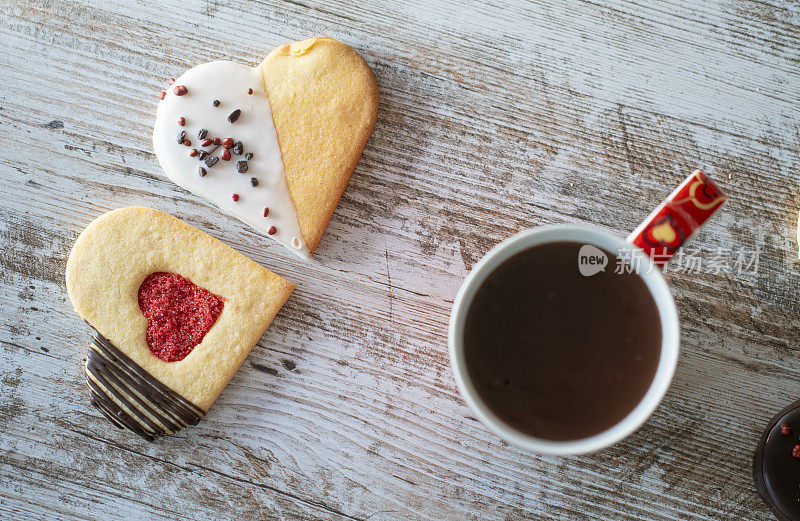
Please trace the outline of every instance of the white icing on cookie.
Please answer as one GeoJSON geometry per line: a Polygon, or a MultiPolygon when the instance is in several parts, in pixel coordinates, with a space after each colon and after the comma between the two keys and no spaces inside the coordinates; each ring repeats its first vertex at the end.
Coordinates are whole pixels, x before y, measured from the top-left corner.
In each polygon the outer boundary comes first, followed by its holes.
{"type": "Polygon", "coordinates": [[[216,61],[197,66],[185,72],[167,89],[165,98],[159,102],[153,136],[155,153],[163,169],[171,180],[186,189],[211,201],[216,205],[284,245],[303,258],[311,257],[299,227],[296,209],[288,191],[281,154],[263,79],[258,69],[227,61],[216,61]],[[204,128],[209,139],[230,137],[244,145],[240,156],[229,149],[232,157],[227,161],[220,159],[212,166],[189,154],[192,149],[209,152],[208,158],[221,156],[224,146],[201,146],[202,140],[197,135],[204,128]],[[244,161],[247,153],[252,153],[245,173],[237,173],[237,162],[244,161]],[[180,145],[177,138],[183,130],[191,146],[180,145]],[[242,112],[232,124],[228,118],[238,108],[242,112]],[[178,96],[175,89],[184,85],[188,91],[178,96]],[[199,174],[200,166],[208,172],[204,177],[199,174]],[[276,232],[270,235],[269,230],[274,225],[276,232]],[[184,118],[184,126],[179,125],[179,118],[184,118]],[[257,186],[253,186],[252,178],[257,179],[257,186]],[[213,106],[214,100],[219,100],[219,106],[213,106]],[[265,207],[269,209],[268,216],[264,216],[265,207]]]}

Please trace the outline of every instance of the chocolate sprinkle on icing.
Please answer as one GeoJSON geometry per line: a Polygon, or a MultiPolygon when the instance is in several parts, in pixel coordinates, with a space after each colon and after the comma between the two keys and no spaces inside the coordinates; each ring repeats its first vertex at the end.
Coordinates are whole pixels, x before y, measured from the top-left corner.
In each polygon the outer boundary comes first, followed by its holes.
{"type": "Polygon", "coordinates": [[[188,426],[197,424],[204,416],[204,411],[153,377],[93,328],[92,340],[85,369],[92,404],[117,427],[127,429],[152,442],[156,437],[174,433],[188,426]]]}
{"type": "Polygon", "coordinates": [[[232,149],[233,153],[237,155],[241,155],[243,152],[243,145],[240,141],[236,141],[233,145],[232,149]]]}
{"type": "Polygon", "coordinates": [[[198,158],[200,161],[205,160],[209,153],[205,151],[201,150],[199,153],[198,158]]]}
{"type": "Polygon", "coordinates": [[[245,155],[245,159],[248,160],[252,159],[253,157],[253,153],[251,152],[246,154],[245,155]]]}
{"type": "Polygon", "coordinates": [[[251,185],[254,187],[257,187],[259,184],[258,178],[252,177],[250,181],[251,181],[251,185]]]}
{"type": "Polygon", "coordinates": [[[202,139],[201,140],[205,139],[208,133],[209,132],[205,129],[201,129],[198,133],[198,139],[202,139]]]}
{"type": "Polygon", "coordinates": [[[206,166],[210,168],[211,167],[212,167],[219,161],[219,157],[217,156],[210,156],[212,157],[208,157],[205,161],[206,166]]]}
{"type": "Polygon", "coordinates": [[[212,104],[214,107],[218,107],[220,104],[220,100],[214,100],[212,103],[212,104]]]}
{"type": "Polygon", "coordinates": [[[201,177],[205,177],[207,174],[207,170],[201,166],[202,167],[198,167],[198,172],[200,176],[201,177]]]}
{"type": "Polygon", "coordinates": [[[248,166],[247,161],[243,161],[239,160],[241,161],[237,161],[236,167],[238,173],[243,173],[247,172],[248,168],[248,166]]]}
{"type": "Polygon", "coordinates": [[[228,115],[228,118],[227,118],[230,123],[233,123],[237,121],[241,114],[241,109],[237,109],[232,112],[232,113],[228,115]]]}
{"type": "Polygon", "coordinates": [[[181,144],[185,141],[186,135],[186,131],[184,130],[179,133],[176,139],[177,143],[181,144]]]}

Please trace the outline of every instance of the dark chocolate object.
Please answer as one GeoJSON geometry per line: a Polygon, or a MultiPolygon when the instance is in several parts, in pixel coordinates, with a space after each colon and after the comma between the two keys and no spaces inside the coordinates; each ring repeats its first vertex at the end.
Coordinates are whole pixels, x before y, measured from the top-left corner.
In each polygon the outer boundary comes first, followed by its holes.
{"type": "Polygon", "coordinates": [[[243,152],[243,145],[240,141],[236,141],[233,146],[232,149],[233,153],[237,155],[241,155],[243,152]]]}
{"type": "Polygon", "coordinates": [[[759,495],[772,511],[779,521],[800,521],[800,459],[792,457],[793,448],[800,443],[797,433],[800,428],[800,400],[785,408],[770,421],[765,430],[753,459],[753,472],[756,489],[759,495]],[[781,426],[784,422],[792,428],[788,435],[781,434],[781,426]]]}
{"type": "Polygon", "coordinates": [[[186,136],[186,132],[187,131],[183,130],[177,135],[177,140],[176,138],[177,143],[182,144],[183,144],[184,141],[186,136]]]}
{"type": "Polygon", "coordinates": [[[209,132],[205,129],[201,129],[198,133],[198,138],[202,140],[206,138],[208,133],[209,132]]]}
{"type": "Polygon", "coordinates": [[[241,114],[241,109],[238,109],[238,108],[229,114],[228,118],[227,118],[230,123],[233,123],[237,121],[241,114]]]}
{"type": "Polygon", "coordinates": [[[92,404],[117,427],[127,429],[152,442],[156,437],[174,433],[188,426],[197,424],[204,416],[204,411],[162,383],[139,366],[93,328],[92,340],[85,369],[92,404]]]}
{"type": "Polygon", "coordinates": [[[247,161],[237,161],[237,166],[236,166],[238,174],[239,173],[244,173],[248,171],[248,166],[247,161]]]}
{"type": "Polygon", "coordinates": [[[214,166],[219,160],[219,156],[211,156],[213,157],[208,157],[205,161],[206,166],[210,168],[214,166]]]}

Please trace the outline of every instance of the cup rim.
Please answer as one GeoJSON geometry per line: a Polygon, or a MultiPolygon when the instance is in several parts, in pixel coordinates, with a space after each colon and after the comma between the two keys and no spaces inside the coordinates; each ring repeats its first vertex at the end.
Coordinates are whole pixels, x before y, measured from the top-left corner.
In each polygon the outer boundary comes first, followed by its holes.
{"type": "Polygon", "coordinates": [[[577,440],[561,441],[538,438],[517,430],[506,423],[489,408],[478,394],[468,375],[464,352],[463,331],[467,313],[477,290],[492,271],[504,261],[523,250],[545,243],[567,241],[589,244],[614,252],[624,248],[641,250],[623,238],[595,226],[567,224],[542,226],[522,231],[495,246],[476,264],[465,279],[454,300],[448,328],[448,341],[451,366],[459,389],[470,408],[484,425],[511,444],[543,454],[562,455],[576,455],[594,452],[615,444],[639,429],[657,408],[667,391],[675,372],[679,351],[680,329],[678,315],[674,300],[661,271],[642,250],[640,275],[650,291],[658,309],[662,332],[661,352],[655,375],[645,395],[636,407],[616,425],[590,437],[577,440]]]}

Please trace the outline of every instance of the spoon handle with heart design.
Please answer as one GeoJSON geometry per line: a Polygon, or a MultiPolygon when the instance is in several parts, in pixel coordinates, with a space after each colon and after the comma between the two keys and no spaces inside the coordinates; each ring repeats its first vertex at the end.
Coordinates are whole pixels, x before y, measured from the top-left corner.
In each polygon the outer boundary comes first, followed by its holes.
{"type": "Polygon", "coordinates": [[[697,170],[689,176],[644,220],[640,226],[629,235],[627,240],[640,248],[649,255],[655,264],[661,267],[665,266],[675,253],[689,238],[697,230],[720,208],[727,198],[702,170],[697,170]]]}

